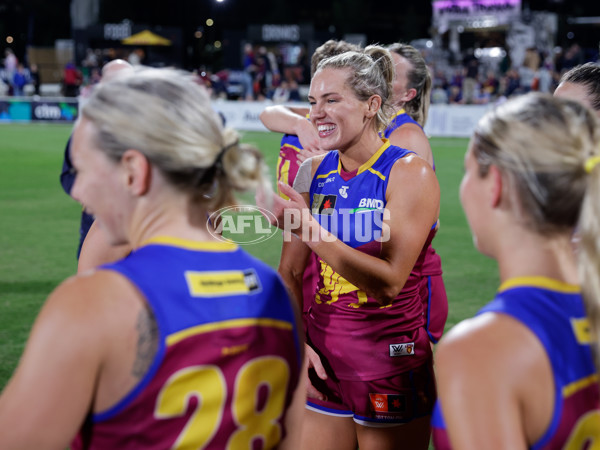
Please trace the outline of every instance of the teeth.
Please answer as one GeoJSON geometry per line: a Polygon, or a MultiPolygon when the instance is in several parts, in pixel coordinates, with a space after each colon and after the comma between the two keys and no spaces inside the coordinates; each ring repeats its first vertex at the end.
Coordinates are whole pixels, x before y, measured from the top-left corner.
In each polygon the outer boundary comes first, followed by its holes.
{"type": "Polygon", "coordinates": [[[319,132],[326,131],[330,131],[334,129],[336,127],[333,125],[320,125],[318,126],[318,130],[319,132]]]}

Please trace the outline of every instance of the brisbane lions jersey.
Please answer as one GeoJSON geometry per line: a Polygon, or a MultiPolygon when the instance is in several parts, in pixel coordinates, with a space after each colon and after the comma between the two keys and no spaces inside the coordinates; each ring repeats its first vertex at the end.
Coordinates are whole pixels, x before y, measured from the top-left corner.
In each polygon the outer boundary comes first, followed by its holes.
{"type": "Polygon", "coordinates": [[[196,242],[166,237],[153,239],[121,261],[100,268],[118,272],[136,286],[143,295],[156,321],[159,338],[158,349],[150,368],[128,395],[110,409],[90,416],[73,444],[72,449],[83,449],[252,448],[256,443],[263,449],[276,447],[285,435],[284,418],[298,380],[301,364],[299,334],[292,305],[284,285],[275,271],[234,244],[222,242],[196,242]]]}
{"type": "MultiPolygon", "coordinates": [[[[510,315],[532,331],[544,346],[553,371],[555,388],[554,397],[554,409],[550,425],[542,437],[529,448],[536,449],[587,449],[589,443],[596,442],[600,433],[600,396],[598,384],[598,376],[593,361],[590,344],[592,339],[579,287],[543,277],[523,277],[510,280],[502,284],[494,300],[482,309],[479,314],[490,312],[510,315]]],[[[451,449],[441,408],[439,401],[435,406],[432,423],[435,448],[439,450],[451,449]]]]}

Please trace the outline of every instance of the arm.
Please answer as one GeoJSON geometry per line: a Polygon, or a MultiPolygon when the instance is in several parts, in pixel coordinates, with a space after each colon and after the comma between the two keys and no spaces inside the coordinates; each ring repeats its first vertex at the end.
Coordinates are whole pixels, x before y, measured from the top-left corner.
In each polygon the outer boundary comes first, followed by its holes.
{"type": "Polygon", "coordinates": [[[304,115],[301,109],[296,108],[292,109],[283,105],[274,105],[268,106],[260,113],[260,120],[270,131],[291,134],[296,134],[297,128],[300,121],[306,122],[306,114],[308,114],[308,109],[304,115]]]}
{"type": "Polygon", "coordinates": [[[100,265],[116,261],[128,255],[131,251],[131,247],[127,244],[121,245],[111,245],[106,239],[104,232],[98,226],[95,221],[91,226],[89,231],[84,240],[78,262],[78,273],[80,274],[88,270],[94,269],[100,265]]]}
{"type": "MultiPolygon", "coordinates": [[[[324,230],[312,216],[303,216],[301,227],[294,229],[295,233],[301,236],[303,231],[309,234],[308,246],[331,266],[336,272],[383,304],[389,304],[402,289],[423,247],[432,226],[436,221],[439,213],[439,186],[433,170],[425,161],[414,156],[408,156],[396,162],[390,174],[387,191],[387,210],[389,214],[384,220],[384,231],[389,230],[389,236],[382,244],[381,257],[370,256],[347,245],[324,230]]],[[[291,189],[280,185],[282,192],[291,198],[288,204],[282,199],[274,201],[282,208],[298,209],[302,207],[302,199],[291,189]]]]}
{"type": "Polygon", "coordinates": [[[541,344],[533,334],[520,323],[507,315],[491,313],[479,316],[461,323],[451,330],[439,344],[436,353],[436,377],[438,384],[438,394],[452,447],[468,450],[473,449],[526,449],[542,435],[550,424],[554,400],[554,385],[551,368],[541,344]]]}
{"type": "Polygon", "coordinates": [[[306,114],[302,115],[298,114],[301,110],[297,108],[293,110],[282,105],[273,105],[265,108],[260,115],[260,119],[265,126],[271,131],[297,135],[304,149],[315,152],[321,150],[318,135],[314,127],[310,121],[306,119],[306,114]]]}
{"type": "Polygon", "coordinates": [[[284,237],[278,272],[302,311],[303,301],[302,286],[304,273],[310,253],[308,246],[296,237],[286,233],[284,237]]]}
{"type": "MultiPolygon", "coordinates": [[[[115,332],[115,328],[123,325],[122,320],[132,318],[123,311],[126,301],[111,300],[116,295],[105,296],[110,302],[109,309],[96,293],[102,292],[110,283],[106,278],[98,282],[88,279],[73,278],[62,283],[49,297],[36,320],[18,367],[0,397],[0,434],[3,448],[22,449],[40,448],[57,449],[67,448],[94,402],[94,395],[109,346],[116,339],[121,347],[130,345],[126,338],[115,332]]],[[[136,323],[132,321],[129,330],[136,323]]]]}
{"type": "Polygon", "coordinates": [[[392,132],[389,138],[391,144],[414,152],[433,166],[433,156],[429,141],[423,130],[418,126],[412,123],[402,125],[392,132]]]}

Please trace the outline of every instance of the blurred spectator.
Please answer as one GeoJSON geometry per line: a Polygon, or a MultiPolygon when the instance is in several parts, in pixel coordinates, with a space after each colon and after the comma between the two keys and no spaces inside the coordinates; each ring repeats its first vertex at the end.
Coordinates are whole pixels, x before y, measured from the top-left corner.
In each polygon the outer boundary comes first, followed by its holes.
{"type": "Polygon", "coordinates": [[[518,69],[520,81],[520,93],[527,93],[533,90],[538,90],[539,79],[535,79],[540,66],[540,58],[539,54],[535,48],[528,48],[526,50],[522,66],[518,69]]]}
{"type": "Polygon", "coordinates": [[[444,104],[449,102],[448,94],[446,90],[442,86],[440,82],[435,82],[431,95],[431,104],[444,104]]]}
{"type": "Polygon", "coordinates": [[[63,74],[63,95],[67,97],[74,97],[78,96],[79,92],[79,88],[81,84],[83,79],[82,74],[72,62],[68,62],[65,66],[63,74]]]}
{"type": "Polygon", "coordinates": [[[461,87],[457,85],[453,84],[449,87],[448,103],[453,104],[460,103],[458,104],[463,103],[463,99],[461,87]]]}
{"type": "Polygon", "coordinates": [[[300,96],[297,83],[293,80],[289,82],[285,80],[281,80],[280,84],[274,89],[272,97],[272,101],[278,103],[282,103],[290,101],[300,101],[300,96]]]}
{"type": "Polygon", "coordinates": [[[12,81],[13,89],[13,96],[24,96],[24,89],[25,85],[29,82],[29,78],[28,74],[25,69],[22,63],[18,63],[16,70],[13,75],[12,81]]]}
{"type": "Polygon", "coordinates": [[[578,43],[574,42],[568,47],[566,51],[562,52],[559,56],[556,66],[556,70],[560,73],[562,73],[572,68],[585,62],[584,54],[581,48],[578,43]]]}
{"type": "Polygon", "coordinates": [[[101,76],[101,69],[97,67],[92,68],[89,76],[87,82],[85,82],[80,86],[79,93],[79,97],[80,107],[87,98],[91,93],[93,86],[100,82],[101,76]]]}
{"type": "Polygon", "coordinates": [[[552,93],[556,85],[554,84],[553,80],[551,62],[552,61],[546,60],[540,67],[537,72],[536,77],[538,81],[537,86],[539,92],[548,93],[552,93]]]}
{"type": "Polygon", "coordinates": [[[93,49],[89,48],[87,48],[86,52],[86,56],[82,62],[82,66],[90,68],[99,67],[99,59],[97,54],[93,49]]]}
{"type": "Polygon", "coordinates": [[[479,69],[479,62],[472,49],[469,50],[463,60],[464,76],[462,84],[462,89],[463,103],[470,104],[474,102],[476,89],[477,89],[479,69]]]}
{"type": "Polygon", "coordinates": [[[504,89],[502,94],[507,98],[513,95],[521,93],[521,83],[519,73],[515,68],[510,68],[506,73],[504,79],[504,89]]]}
{"type": "Polygon", "coordinates": [[[244,90],[244,98],[247,100],[253,100],[254,98],[253,91],[254,93],[254,81],[258,68],[256,62],[252,45],[250,43],[244,44],[243,67],[245,76],[243,80],[244,90]]]}
{"type": "Polygon", "coordinates": [[[136,66],[134,65],[138,65],[143,64],[144,58],[145,57],[144,50],[140,48],[136,48],[130,53],[129,54],[127,59],[130,64],[136,66]]]}
{"type": "MultiPolygon", "coordinates": [[[[7,96],[9,95],[9,86],[5,81],[0,78],[0,97],[7,96]]],[[[3,118],[0,114],[0,119],[2,119],[3,118]]]]}
{"type": "Polygon", "coordinates": [[[11,48],[6,48],[5,53],[4,65],[6,72],[6,76],[7,80],[12,80],[13,75],[17,68],[18,60],[11,48]]]}
{"type": "Polygon", "coordinates": [[[35,64],[31,64],[29,72],[30,83],[31,82],[34,88],[34,95],[40,95],[40,90],[41,80],[39,70],[37,64],[33,63],[35,64]]]}
{"type": "Polygon", "coordinates": [[[489,97],[490,99],[494,99],[497,96],[499,88],[499,81],[494,71],[489,69],[487,72],[486,79],[482,83],[482,93],[489,97]]]}
{"type": "Polygon", "coordinates": [[[299,102],[302,101],[298,84],[295,80],[291,80],[290,82],[289,80],[289,101],[299,102]]]}

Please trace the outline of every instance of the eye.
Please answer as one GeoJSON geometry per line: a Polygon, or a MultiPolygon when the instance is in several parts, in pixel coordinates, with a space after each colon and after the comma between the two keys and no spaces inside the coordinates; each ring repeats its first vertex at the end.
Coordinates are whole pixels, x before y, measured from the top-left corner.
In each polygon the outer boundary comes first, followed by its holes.
{"type": "Polygon", "coordinates": [[[75,167],[71,167],[68,172],[70,176],[71,175],[75,177],[77,174],[77,169],[75,167]]]}
{"type": "Polygon", "coordinates": [[[316,101],[309,101],[310,106],[311,105],[315,105],[316,103],[316,101]]]}
{"type": "Polygon", "coordinates": [[[337,101],[338,100],[334,99],[331,98],[326,101],[329,103],[336,103],[337,101]]]}

